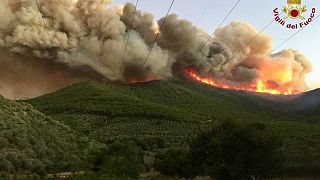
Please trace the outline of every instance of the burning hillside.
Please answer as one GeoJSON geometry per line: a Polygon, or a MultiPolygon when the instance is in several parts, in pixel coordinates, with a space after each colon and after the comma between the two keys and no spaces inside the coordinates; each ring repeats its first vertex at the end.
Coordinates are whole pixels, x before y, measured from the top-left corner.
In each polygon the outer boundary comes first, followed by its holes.
{"type": "MultiPolygon", "coordinates": [[[[176,72],[184,71],[187,76],[204,83],[228,89],[243,90],[276,94],[294,94],[307,90],[305,82],[305,75],[312,70],[311,65],[304,55],[295,50],[287,49],[275,54],[267,55],[271,52],[272,42],[271,37],[265,34],[261,34],[252,26],[244,22],[234,21],[222,28],[217,29],[213,38],[208,42],[209,35],[205,32],[188,21],[183,19],[179,19],[177,15],[172,14],[167,17],[162,30],[158,30],[165,18],[155,21],[152,14],[137,10],[133,18],[135,7],[130,3],[120,7],[110,7],[110,0],[99,1],[93,0],[38,0],[39,6],[34,1],[24,0],[1,0],[0,5],[0,47],[23,56],[29,60],[35,57],[42,59],[39,63],[58,63],[63,65],[74,72],[93,72],[110,81],[119,81],[125,83],[130,83],[155,80],[156,79],[169,79],[175,76],[176,72]],[[149,55],[149,51],[157,34],[159,37],[149,55]],[[128,33],[130,33],[130,38],[127,44],[128,33]],[[132,29],[131,23],[133,19],[132,29]]],[[[6,96],[22,97],[26,95],[6,93],[20,88],[21,78],[16,74],[4,74],[10,77],[10,81],[4,81],[0,76],[0,93],[6,96]]],[[[6,62],[6,66],[0,66],[1,72],[6,72],[5,67],[15,68],[14,60],[0,58],[0,64],[6,62]]],[[[69,79],[68,83],[78,81],[73,79],[71,74],[62,69],[59,73],[69,79]]],[[[45,79],[49,74],[44,70],[36,76],[45,79]]],[[[30,80],[30,87],[33,87],[34,80],[30,80]]],[[[87,78],[91,78],[92,73],[87,73],[87,78]]],[[[27,68],[43,67],[31,65],[27,68]]],[[[28,80],[24,79],[24,84],[28,84],[28,80]]]]}
{"type": "Polygon", "coordinates": [[[275,95],[291,95],[300,93],[300,91],[291,89],[291,88],[288,84],[288,87],[284,86],[277,85],[275,82],[271,82],[267,80],[258,79],[250,83],[246,83],[236,84],[231,81],[221,80],[215,79],[211,77],[203,77],[196,72],[193,68],[188,68],[184,70],[184,72],[185,76],[190,78],[196,81],[212,86],[224,89],[235,90],[247,91],[252,92],[263,93],[275,95]]]}

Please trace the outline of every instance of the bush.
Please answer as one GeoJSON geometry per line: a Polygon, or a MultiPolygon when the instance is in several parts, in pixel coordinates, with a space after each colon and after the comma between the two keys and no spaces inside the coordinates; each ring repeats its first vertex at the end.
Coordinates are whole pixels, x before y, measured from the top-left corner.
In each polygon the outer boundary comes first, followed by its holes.
{"type": "Polygon", "coordinates": [[[281,149],[282,144],[278,137],[269,132],[267,132],[265,126],[261,124],[253,124],[239,125],[230,121],[224,121],[214,127],[208,132],[200,133],[195,140],[191,143],[189,151],[181,149],[170,149],[164,153],[157,156],[154,167],[162,174],[168,176],[175,176],[187,178],[192,178],[198,175],[205,176],[209,176],[213,178],[226,180],[243,179],[252,179],[253,177],[258,180],[263,179],[278,177],[282,175],[283,163],[283,153],[281,149]]]}
{"type": "Polygon", "coordinates": [[[112,177],[134,178],[134,179],[138,178],[140,173],[143,169],[143,153],[141,149],[134,143],[130,141],[131,142],[116,142],[112,144],[106,149],[97,156],[95,161],[93,170],[101,174],[106,175],[112,177]]]}
{"type": "Polygon", "coordinates": [[[92,172],[85,172],[87,173],[74,175],[65,179],[68,180],[132,180],[132,178],[119,177],[113,176],[109,176],[102,174],[100,174],[92,172]]]}
{"type": "Polygon", "coordinates": [[[156,156],[156,160],[154,165],[155,169],[159,171],[162,174],[166,176],[172,176],[183,177],[187,179],[195,177],[197,173],[193,170],[192,164],[189,157],[189,152],[184,149],[169,149],[164,153],[156,156]]]}
{"type": "Polygon", "coordinates": [[[191,145],[190,150],[191,157],[194,163],[193,165],[200,168],[202,170],[202,174],[219,179],[229,180],[238,179],[252,179],[253,176],[256,179],[272,178],[282,175],[283,157],[283,153],[281,149],[282,144],[278,137],[275,136],[269,132],[267,132],[265,126],[260,124],[241,125],[228,121],[223,121],[222,123],[212,128],[212,130],[208,132],[200,134],[191,145]]]}

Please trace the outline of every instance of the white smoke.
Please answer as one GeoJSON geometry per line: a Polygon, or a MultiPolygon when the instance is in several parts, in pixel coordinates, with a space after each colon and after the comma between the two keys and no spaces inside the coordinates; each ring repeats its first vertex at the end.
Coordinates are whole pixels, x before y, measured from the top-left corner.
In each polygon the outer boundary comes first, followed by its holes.
{"type": "MultiPolygon", "coordinates": [[[[121,81],[127,83],[146,80],[161,79],[167,79],[173,77],[173,71],[180,70],[192,66],[197,68],[199,72],[205,75],[228,80],[238,83],[249,82],[259,77],[264,77],[265,71],[263,66],[271,66],[270,63],[276,62],[283,65],[290,72],[288,80],[279,83],[291,84],[295,89],[305,90],[304,75],[311,70],[311,65],[302,54],[292,50],[284,50],[278,54],[266,57],[259,65],[253,65],[255,61],[262,57],[271,50],[272,41],[270,37],[264,34],[259,35],[250,44],[246,45],[258,33],[256,29],[246,23],[236,21],[223,28],[217,30],[214,38],[207,42],[209,35],[186,20],[180,19],[174,14],[169,15],[145,66],[144,63],[152,43],[164,19],[155,22],[152,14],[140,11],[136,12],[124,60],[122,59],[135,7],[131,4],[127,4],[122,7],[110,7],[111,0],[98,1],[94,0],[38,0],[41,12],[40,13],[35,0],[0,0],[0,47],[27,56],[33,56],[41,59],[44,63],[59,63],[69,67],[74,72],[85,72],[92,71],[110,81],[121,81]]],[[[7,92],[14,88],[8,83],[4,83],[0,76],[0,93],[7,92]]],[[[13,63],[5,67],[15,68],[14,59],[7,58],[6,63],[13,63]]],[[[269,80],[278,83],[278,79],[274,78],[269,80]]],[[[0,59],[0,66],[4,63],[4,59],[0,59]]],[[[30,61],[34,58],[25,58],[30,61]]],[[[31,95],[36,96],[37,92],[31,95]]]]}

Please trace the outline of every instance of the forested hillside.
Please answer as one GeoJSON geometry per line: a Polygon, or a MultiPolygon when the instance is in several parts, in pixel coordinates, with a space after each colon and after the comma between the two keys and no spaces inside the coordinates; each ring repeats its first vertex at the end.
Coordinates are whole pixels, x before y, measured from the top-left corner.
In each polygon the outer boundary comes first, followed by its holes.
{"type": "Polygon", "coordinates": [[[0,97],[0,172],[5,178],[5,174],[19,174],[21,173],[27,175],[31,173],[34,173],[38,175],[43,175],[47,173],[63,172],[68,171],[76,171],[88,168],[88,158],[93,151],[99,149],[101,145],[74,131],[68,127],[58,122],[34,109],[30,104],[10,101],[0,97]]]}
{"type": "Polygon", "coordinates": [[[85,82],[72,86],[61,91],[27,101],[32,104],[40,111],[69,126],[73,129],[102,143],[114,140],[136,138],[146,141],[150,139],[162,139],[167,146],[183,147],[195,137],[197,133],[208,128],[219,119],[231,119],[243,123],[262,123],[281,137],[284,141],[284,148],[286,152],[286,172],[292,174],[317,174],[320,170],[320,122],[313,117],[298,113],[288,113],[276,110],[271,106],[280,105],[273,101],[268,101],[259,96],[243,92],[227,91],[184,81],[155,81],[153,82],[131,85],[106,84],[94,82],[85,82]]]}

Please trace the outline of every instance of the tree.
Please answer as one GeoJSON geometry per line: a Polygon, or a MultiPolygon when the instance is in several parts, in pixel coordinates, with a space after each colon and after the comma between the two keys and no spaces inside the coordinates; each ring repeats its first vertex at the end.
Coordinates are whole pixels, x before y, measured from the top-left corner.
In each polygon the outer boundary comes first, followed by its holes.
{"type": "Polygon", "coordinates": [[[4,158],[5,159],[0,159],[0,171],[8,172],[9,173],[13,173],[14,171],[14,167],[10,161],[4,158]]]}
{"type": "Polygon", "coordinates": [[[190,159],[188,150],[182,149],[178,149],[172,148],[163,153],[156,156],[156,160],[154,166],[156,170],[160,171],[161,174],[168,176],[172,176],[183,177],[187,179],[189,179],[194,178],[197,174],[197,173],[192,165],[191,159],[190,159]]]}
{"type": "Polygon", "coordinates": [[[281,149],[282,144],[278,137],[269,132],[267,132],[265,126],[261,124],[250,124],[240,125],[230,121],[224,121],[214,127],[208,132],[199,134],[197,138],[193,142],[190,147],[190,154],[194,166],[198,167],[202,170],[202,174],[219,179],[229,180],[238,179],[252,179],[253,176],[256,179],[260,179],[276,177],[281,175],[283,163],[283,154],[281,149]]]}
{"type": "Polygon", "coordinates": [[[108,146],[108,148],[98,155],[94,164],[94,171],[112,177],[116,177],[131,178],[135,179],[138,178],[140,173],[143,168],[143,153],[141,149],[134,143],[130,141],[131,142],[116,142],[108,146]]]}

